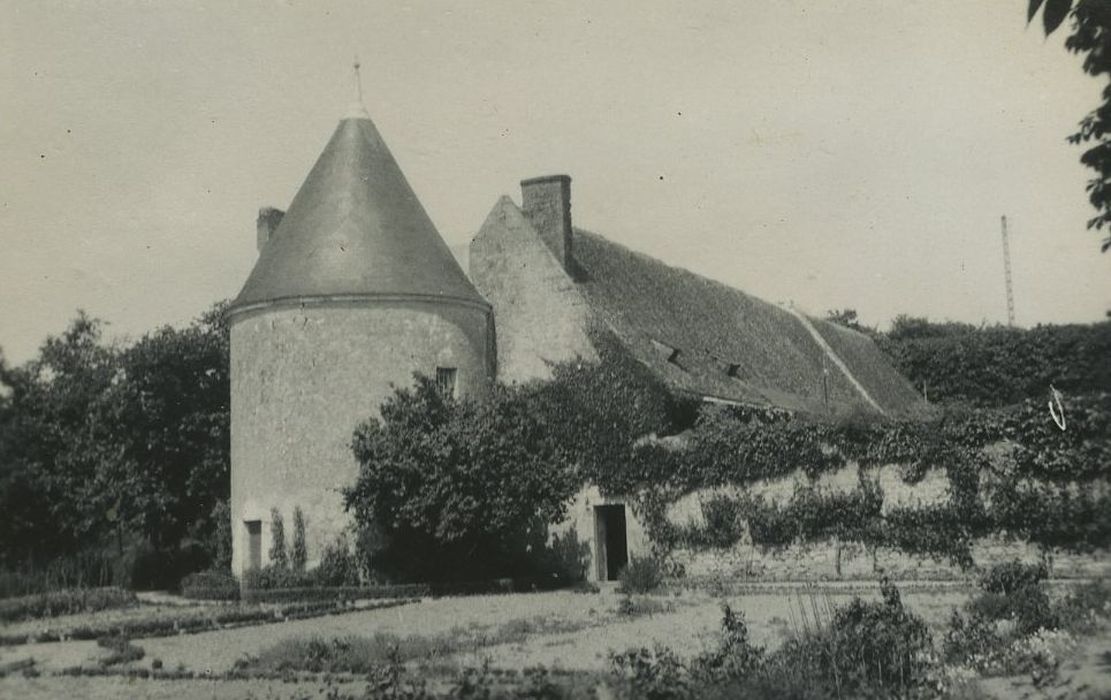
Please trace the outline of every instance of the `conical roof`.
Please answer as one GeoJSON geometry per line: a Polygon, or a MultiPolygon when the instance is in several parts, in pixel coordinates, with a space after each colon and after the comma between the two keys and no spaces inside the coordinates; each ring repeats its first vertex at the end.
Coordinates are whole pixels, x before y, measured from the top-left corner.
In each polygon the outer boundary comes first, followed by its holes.
{"type": "Polygon", "coordinates": [[[232,305],[232,309],[281,300],[328,297],[433,297],[487,305],[467,278],[426,213],[369,116],[361,108],[342,120],[294,199],[276,231],[263,248],[251,274],[232,305]]]}

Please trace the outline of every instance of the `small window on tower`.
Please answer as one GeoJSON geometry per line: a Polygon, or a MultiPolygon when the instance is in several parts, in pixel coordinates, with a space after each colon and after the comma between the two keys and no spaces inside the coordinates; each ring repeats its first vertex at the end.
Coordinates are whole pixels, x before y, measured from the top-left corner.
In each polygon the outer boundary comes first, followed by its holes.
{"type": "Polygon", "coordinates": [[[438,387],[443,394],[454,398],[456,394],[456,386],[457,368],[438,367],[436,371],[436,382],[438,387]]]}

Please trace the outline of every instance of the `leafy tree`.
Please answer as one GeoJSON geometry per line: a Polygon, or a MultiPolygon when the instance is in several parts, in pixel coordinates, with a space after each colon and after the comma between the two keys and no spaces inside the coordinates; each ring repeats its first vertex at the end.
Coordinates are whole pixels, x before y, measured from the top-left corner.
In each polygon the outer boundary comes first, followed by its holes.
{"type": "Polygon", "coordinates": [[[897,317],[890,332],[876,337],[876,343],[893,361],[897,369],[917,387],[925,387],[931,402],[963,401],[979,406],[1002,406],[1026,399],[1045,399],[1051,385],[1069,395],[1099,391],[1111,391],[1111,367],[1105,361],[1111,351],[1111,322],[1083,325],[1047,325],[1026,329],[997,326],[981,328],[961,323],[933,323],[924,318],[897,317]]]}
{"type": "Polygon", "coordinates": [[[77,549],[83,541],[98,538],[123,526],[116,504],[119,494],[97,488],[98,468],[118,455],[109,438],[114,427],[107,415],[104,399],[118,375],[118,350],[101,344],[102,323],[81,311],[63,334],[47,338],[37,357],[18,368],[0,361],[0,384],[3,388],[0,404],[0,509],[5,515],[0,526],[0,560],[17,561],[40,560],[77,549]]]}
{"type": "Polygon", "coordinates": [[[856,309],[846,308],[839,310],[828,310],[826,318],[829,321],[862,333],[872,334],[873,330],[860,325],[856,309]]]}
{"type": "Polygon", "coordinates": [[[118,430],[114,437],[121,458],[105,465],[105,478],[117,483],[127,483],[125,505],[137,528],[157,546],[174,545],[189,533],[208,541],[214,536],[216,525],[209,517],[215,503],[229,495],[229,417],[228,330],[224,320],[224,304],[218,304],[185,329],[165,327],[148,334],[121,352],[119,360],[120,375],[106,398],[118,430]]]}
{"type": "MultiPolygon", "coordinates": [[[[1111,76],[1111,0],[1030,0],[1028,8],[1028,21],[1032,21],[1044,4],[1042,15],[1044,30],[1047,36],[1059,28],[1071,13],[1071,34],[1066,38],[1065,47],[1070,51],[1084,56],[1083,70],[1091,76],[1111,76]]],[[[1067,139],[1074,144],[1090,144],[1080,158],[1083,164],[1097,172],[1088,184],[1089,200],[1099,213],[1087,222],[1090,229],[1102,230],[1106,226],[1111,226],[1111,81],[1102,92],[1103,103],[1080,121],[1079,130],[1067,139]]],[[[1111,234],[1102,240],[1101,251],[1111,250],[1111,234]]]]}
{"type": "Polygon", "coordinates": [[[220,499],[213,508],[211,517],[214,532],[211,542],[211,550],[209,554],[212,561],[212,568],[221,571],[230,571],[232,560],[232,530],[230,506],[228,500],[220,499]]]}
{"type": "Polygon", "coordinates": [[[352,447],[361,466],[356,484],[346,492],[346,502],[362,529],[379,529],[383,541],[378,551],[369,553],[370,569],[393,577],[434,580],[474,578],[523,572],[529,550],[543,544],[547,524],[564,516],[567,502],[578,487],[571,446],[561,444],[526,387],[499,387],[483,402],[455,400],[438,390],[433,380],[417,375],[415,388],[399,390],[381,406],[381,420],[373,419],[358,427],[352,447]]]}
{"type": "Polygon", "coordinates": [[[0,565],[30,565],[113,541],[121,551],[125,542],[138,536],[162,548],[173,548],[187,536],[210,540],[216,529],[213,506],[228,495],[227,331],[219,304],[184,330],[163,328],[128,346],[103,342],[103,323],[80,312],[64,333],[48,338],[35,358],[16,368],[0,359],[0,512],[0,565]]]}

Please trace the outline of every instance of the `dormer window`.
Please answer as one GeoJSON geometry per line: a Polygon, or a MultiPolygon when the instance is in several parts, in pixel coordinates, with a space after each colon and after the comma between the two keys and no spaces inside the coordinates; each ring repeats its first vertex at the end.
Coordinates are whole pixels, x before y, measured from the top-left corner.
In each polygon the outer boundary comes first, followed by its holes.
{"type": "Polygon", "coordinates": [[[453,367],[438,367],[436,370],[436,384],[439,390],[446,396],[455,398],[456,394],[456,385],[457,369],[453,367]]]}
{"type": "Polygon", "coordinates": [[[737,378],[740,370],[740,365],[735,363],[731,363],[726,365],[726,372],[729,377],[733,378],[737,378]]]}

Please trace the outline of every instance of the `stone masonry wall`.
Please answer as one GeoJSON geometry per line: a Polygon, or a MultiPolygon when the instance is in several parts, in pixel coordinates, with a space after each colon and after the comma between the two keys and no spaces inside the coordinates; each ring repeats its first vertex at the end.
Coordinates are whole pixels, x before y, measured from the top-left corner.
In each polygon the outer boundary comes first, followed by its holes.
{"type": "Polygon", "coordinates": [[[649,556],[651,549],[651,544],[643,525],[625,499],[614,497],[608,498],[602,495],[597,486],[587,486],[578,492],[569,507],[567,517],[561,522],[549,527],[549,535],[566,536],[573,531],[576,539],[579,543],[587,545],[589,561],[586,573],[587,580],[594,581],[598,580],[598,565],[594,507],[604,505],[625,504],[626,532],[627,549],[629,558],[649,556]]]}
{"type": "MultiPolygon", "coordinates": [[[[673,563],[681,565],[689,577],[724,577],[735,580],[782,581],[874,579],[883,574],[902,580],[931,580],[964,578],[969,575],[947,561],[885,549],[870,551],[855,543],[840,544],[835,542],[792,546],[777,550],[764,551],[745,537],[731,548],[677,549],[670,554],[673,563]]],[[[915,506],[941,502],[947,499],[948,480],[943,471],[933,470],[915,486],[904,483],[896,466],[887,466],[868,473],[870,477],[877,478],[884,496],[884,509],[897,505],[915,506]]],[[[975,542],[972,549],[973,561],[981,568],[1016,559],[1029,562],[1042,561],[1043,554],[1038,547],[1029,543],[994,537],[975,542]]],[[[1078,555],[1058,551],[1049,553],[1047,561],[1054,577],[1085,578],[1111,575],[1111,559],[1106,552],[1093,555],[1078,555]]],[[[701,503],[717,495],[737,495],[738,488],[705,489],[688,495],[670,506],[666,516],[675,525],[702,524],[701,503]]],[[[789,499],[798,483],[808,481],[800,471],[791,478],[759,482],[745,490],[751,494],[761,494],[770,501],[781,502],[789,499]]],[[[817,482],[823,489],[849,491],[857,485],[860,472],[855,464],[822,476],[817,482]]]]}
{"type": "Polygon", "coordinates": [[[536,378],[550,379],[549,363],[578,359],[597,360],[597,354],[586,333],[590,311],[568,274],[513,202],[504,196],[496,205],[471,243],[469,257],[469,274],[478,291],[493,305],[497,342],[499,381],[506,383],[521,382],[536,378]]]}
{"type": "Polygon", "coordinates": [[[358,468],[350,447],[355,425],[377,415],[380,404],[397,387],[410,386],[415,371],[434,377],[437,367],[457,367],[457,392],[462,395],[482,392],[489,386],[492,364],[487,343],[487,314],[479,308],[410,302],[373,303],[274,308],[233,318],[231,330],[231,505],[233,525],[233,571],[238,575],[248,564],[246,521],[262,520],[262,565],[268,563],[270,510],[275,507],[282,513],[289,543],[295,506],[304,512],[309,563],[314,564],[325,546],[348,527],[350,519],[343,509],[341,489],[354,483],[358,468]]]}

